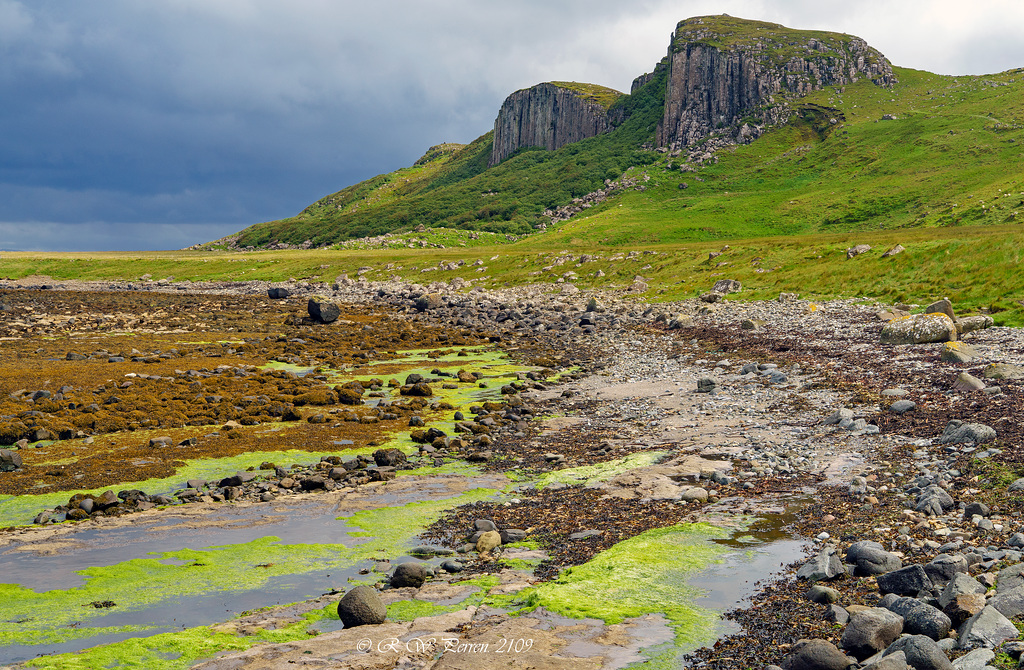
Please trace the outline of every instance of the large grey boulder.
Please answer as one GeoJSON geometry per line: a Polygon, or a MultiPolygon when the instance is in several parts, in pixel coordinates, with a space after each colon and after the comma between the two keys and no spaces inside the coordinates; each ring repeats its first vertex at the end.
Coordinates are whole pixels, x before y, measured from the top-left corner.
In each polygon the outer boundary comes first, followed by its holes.
{"type": "Polygon", "coordinates": [[[856,558],[853,562],[856,567],[855,573],[860,576],[868,576],[884,574],[903,567],[901,559],[892,553],[880,548],[863,547],[856,554],[856,558]]]}
{"type": "Polygon", "coordinates": [[[915,344],[952,341],[957,339],[957,332],[955,323],[948,315],[940,313],[918,314],[905,317],[895,318],[886,323],[881,333],[881,342],[889,344],[915,344]]]}
{"type": "Polygon", "coordinates": [[[917,670],[953,670],[953,665],[934,640],[924,635],[907,635],[900,638],[887,647],[884,655],[888,656],[899,653],[903,653],[909,666],[917,670]]]}
{"type": "Polygon", "coordinates": [[[921,592],[932,588],[932,584],[923,566],[915,564],[878,576],[876,580],[879,590],[883,594],[891,593],[914,596],[921,592]]]}
{"type": "Polygon", "coordinates": [[[999,592],[988,601],[988,605],[994,608],[1006,617],[1010,619],[1020,617],[1024,612],[1024,585],[999,592]]]}
{"type": "Polygon", "coordinates": [[[790,655],[786,657],[782,663],[783,670],[846,670],[856,663],[855,659],[849,657],[844,654],[833,644],[824,640],[815,639],[811,640],[800,640],[792,648],[790,655]]]}
{"type": "Polygon", "coordinates": [[[915,510],[921,512],[931,515],[937,516],[951,509],[955,506],[955,502],[949,494],[939,486],[934,484],[925,488],[918,496],[915,502],[915,510]]]}
{"type": "Polygon", "coordinates": [[[1024,563],[1018,563],[1001,569],[997,575],[996,592],[999,593],[1015,589],[1024,585],[1024,563]]]}
{"type": "Polygon", "coordinates": [[[988,425],[977,423],[964,423],[958,420],[951,420],[947,425],[938,440],[939,444],[963,444],[967,443],[984,444],[993,441],[996,436],[996,431],[988,425]]]}
{"type": "Polygon", "coordinates": [[[895,613],[883,608],[869,608],[854,613],[841,638],[841,647],[860,661],[864,660],[888,647],[900,634],[903,628],[903,618],[895,613]]]}
{"type": "Polygon", "coordinates": [[[986,606],[983,610],[964,623],[958,631],[958,648],[970,650],[977,648],[994,648],[1007,640],[1017,639],[1019,632],[1013,623],[992,606],[986,606]]]}
{"type": "Polygon", "coordinates": [[[340,309],[338,305],[326,298],[319,296],[313,296],[308,300],[307,309],[309,316],[319,323],[332,323],[338,319],[340,315],[340,309]]]}
{"type": "Polygon", "coordinates": [[[950,580],[946,585],[941,594],[939,600],[940,607],[944,609],[954,601],[959,596],[965,594],[979,594],[983,595],[988,589],[974,578],[967,574],[957,573],[950,580]]]}
{"type": "Polygon", "coordinates": [[[947,636],[952,627],[952,623],[949,617],[937,608],[914,598],[888,594],[882,598],[880,605],[903,617],[904,621],[903,632],[915,635],[924,635],[935,640],[939,640],[947,636]]]}
{"type": "Polygon", "coordinates": [[[820,581],[833,579],[845,573],[842,562],[836,550],[830,547],[826,547],[816,556],[803,565],[797,572],[797,577],[811,581],[820,581]]]}
{"type": "Polygon", "coordinates": [[[940,587],[944,587],[956,574],[967,573],[969,569],[968,561],[963,555],[957,554],[939,554],[928,563],[924,567],[927,574],[934,585],[940,587]]]}
{"type": "Polygon", "coordinates": [[[387,610],[376,590],[369,586],[361,585],[353,588],[339,601],[338,608],[339,617],[346,628],[350,628],[362,625],[374,625],[383,623],[387,615],[387,610]]]}
{"type": "Polygon", "coordinates": [[[722,294],[727,294],[739,292],[743,289],[740,281],[731,279],[723,279],[717,281],[713,286],[712,291],[722,294]]]}

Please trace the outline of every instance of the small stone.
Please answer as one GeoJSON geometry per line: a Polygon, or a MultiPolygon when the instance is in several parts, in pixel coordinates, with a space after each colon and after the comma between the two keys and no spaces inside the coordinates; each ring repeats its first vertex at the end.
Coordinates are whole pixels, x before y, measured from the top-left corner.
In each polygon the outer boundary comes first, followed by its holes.
{"type": "Polygon", "coordinates": [[[819,584],[815,584],[806,592],[805,597],[812,602],[823,604],[833,604],[839,602],[840,596],[838,591],[829,587],[819,584]]]}
{"type": "Polygon", "coordinates": [[[895,402],[890,405],[890,411],[900,415],[906,414],[908,412],[916,409],[916,405],[913,401],[902,399],[895,402]]]}

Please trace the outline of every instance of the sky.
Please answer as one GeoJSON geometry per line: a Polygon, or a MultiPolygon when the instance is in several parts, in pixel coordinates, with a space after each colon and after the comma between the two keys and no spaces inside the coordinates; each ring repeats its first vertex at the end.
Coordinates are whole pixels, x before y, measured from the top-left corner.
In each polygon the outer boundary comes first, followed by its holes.
{"type": "Polygon", "coordinates": [[[628,91],[633,77],[648,71],[665,54],[675,23],[688,17],[722,13],[800,28],[844,32],[863,37],[896,65],[945,74],[986,74],[1024,66],[1024,4],[1018,0],[861,0],[857,2],[826,0],[631,0],[380,0],[356,3],[349,0],[103,0],[0,0],[0,250],[84,251],[176,249],[219,238],[255,223],[291,216],[318,198],[375,175],[410,165],[434,143],[469,142],[491,129],[503,99],[511,92],[548,80],[584,81],[628,91]]]}

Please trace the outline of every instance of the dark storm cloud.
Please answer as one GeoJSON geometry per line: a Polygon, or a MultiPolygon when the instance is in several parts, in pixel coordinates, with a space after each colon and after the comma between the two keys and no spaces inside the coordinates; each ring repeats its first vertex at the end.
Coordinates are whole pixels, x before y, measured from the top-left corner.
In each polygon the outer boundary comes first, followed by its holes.
{"type": "Polygon", "coordinates": [[[674,23],[689,16],[724,12],[798,27],[837,30],[861,35],[899,64],[945,73],[992,72],[1024,64],[1024,52],[1018,39],[1024,16],[1019,7],[999,1],[976,7],[949,2],[860,2],[649,1],[624,3],[619,0],[386,2],[191,0],[171,2],[0,0],[0,223],[0,248],[174,248],[212,239],[255,222],[291,215],[313,200],[359,180],[412,163],[429,145],[444,141],[468,142],[490,129],[501,101],[513,90],[551,79],[591,81],[627,91],[633,77],[649,69],[664,53],[674,23]]]}

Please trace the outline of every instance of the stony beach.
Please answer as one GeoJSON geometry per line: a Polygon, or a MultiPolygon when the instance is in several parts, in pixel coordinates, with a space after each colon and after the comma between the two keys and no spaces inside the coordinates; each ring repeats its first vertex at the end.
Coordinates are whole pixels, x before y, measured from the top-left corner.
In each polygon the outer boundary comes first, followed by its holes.
{"type": "Polygon", "coordinates": [[[866,299],[815,303],[790,294],[768,302],[744,302],[742,288],[724,284],[698,300],[648,305],[630,292],[581,292],[569,283],[480,291],[462,283],[426,285],[341,279],[334,286],[301,284],[66,283],[37,278],[0,284],[3,389],[0,494],[16,497],[46,491],[67,494],[0,534],[0,552],[59,547],[86,526],[99,531],[179,514],[199,521],[225,505],[256,508],[310,501],[372,506],[377,495],[443,481],[447,494],[460,490],[458,474],[402,476],[419,468],[471,464],[497,484],[530,478],[511,498],[475,501],[443,512],[417,537],[424,563],[378,561],[379,580],[366,587],[328,591],[319,599],[267,609],[213,626],[223,634],[279,629],[338,601],[351,618],[344,629],[199,660],[194,667],[220,669],[306,666],[358,668],[601,668],[643,662],[643,649],[672,640],[679,628],[656,611],[615,621],[558,616],[541,606],[517,617],[516,593],[529,593],[658,529],[701,523],[738,532],[773,521],[781,536],[804,541],[804,550],[762,581],[727,616],[736,626],[685,658],[696,667],[846,670],[852,663],[897,669],[1011,667],[1022,654],[1017,625],[1024,614],[1021,417],[1024,333],[955,314],[955,305],[885,306],[866,299]],[[361,451],[361,457],[322,455],[180,482],[172,491],[118,490],[118,484],[173,476],[182,461],[296,447],[318,454],[339,443],[361,451]],[[462,347],[497,347],[522,369],[494,381],[453,364],[480,357],[462,347]],[[410,377],[396,362],[410,349],[429,351],[450,365],[410,377]],[[404,601],[435,605],[409,621],[379,620],[382,609],[404,601]],[[443,394],[484,385],[494,396],[465,405],[443,394]],[[475,599],[466,579],[488,580],[488,599],[475,599]],[[936,338],[934,321],[958,341],[902,342],[936,338]],[[386,440],[411,438],[415,448],[395,449],[386,440]],[[74,496],[78,490],[106,488],[111,494],[74,496]],[[287,424],[283,434],[259,430],[287,424]]]}

